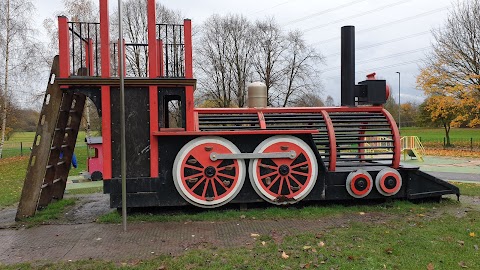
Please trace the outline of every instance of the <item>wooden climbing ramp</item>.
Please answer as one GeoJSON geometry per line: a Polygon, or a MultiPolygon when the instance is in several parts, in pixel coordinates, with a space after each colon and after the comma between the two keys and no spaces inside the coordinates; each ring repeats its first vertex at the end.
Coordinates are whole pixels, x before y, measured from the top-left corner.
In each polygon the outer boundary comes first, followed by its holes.
{"type": "Polygon", "coordinates": [[[53,62],[45,96],[27,169],[27,172],[16,216],[16,220],[20,220],[35,215],[37,209],[47,206],[53,200],[62,199],[65,189],[68,175],[83,112],[86,97],[85,94],[62,91],[56,80],[59,75],[59,57],[56,55],[53,62]]]}

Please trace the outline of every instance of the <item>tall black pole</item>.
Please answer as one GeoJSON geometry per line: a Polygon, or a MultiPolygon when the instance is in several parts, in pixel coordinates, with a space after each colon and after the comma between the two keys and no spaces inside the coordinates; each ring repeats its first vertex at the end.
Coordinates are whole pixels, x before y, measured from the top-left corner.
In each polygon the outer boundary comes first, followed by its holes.
{"type": "Polygon", "coordinates": [[[401,102],[400,98],[401,90],[401,74],[400,72],[396,72],[398,75],[398,106],[399,104],[398,113],[398,127],[400,133],[401,123],[401,102]]]}
{"type": "Polygon", "coordinates": [[[120,98],[120,106],[121,146],[121,176],[122,198],[122,218],[123,228],[125,232],[127,229],[127,220],[126,197],[126,145],[125,110],[125,96],[124,79],[125,75],[124,66],[124,48],[123,29],[122,24],[123,12],[122,1],[118,0],[119,29],[119,60],[120,98]]]}
{"type": "Polygon", "coordinates": [[[355,106],[355,98],[354,94],[355,80],[355,30],[354,26],[345,26],[341,28],[341,106],[355,106]]]}

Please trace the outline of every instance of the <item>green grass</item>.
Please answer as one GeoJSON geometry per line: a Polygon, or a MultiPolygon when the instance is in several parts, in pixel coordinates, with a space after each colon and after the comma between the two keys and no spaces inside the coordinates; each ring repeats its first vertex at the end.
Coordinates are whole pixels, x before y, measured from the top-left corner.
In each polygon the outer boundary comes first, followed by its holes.
{"type": "Polygon", "coordinates": [[[382,223],[354,223],[342,228],[334,228],[308,233],[290,234],[281,241],[275,241],[272,235],[263,235],[251,241],[254,245],[235,248],[224,248],[213,246],[190,250],[179,256],[162,255],[150,260],[135,260],[115,262],[109,262],[98,260],[89,260],[40,264],[27,264],[4,266],[5,270],[16,269],[136,269],[140,270],[153,269],[263,269],[404,269],[409,270],[428,269],[461,269],[465,266],[469,269],[480,269],[479,251],[474,247],[480,245],[480,212],[470,211],[464,218],[445,215],[435,218],[429,216],[429,209],[422,212],[416,212],[382,223]],[[282,258],[283,251],[289,258],[282,258]]]}
{"type": "MultiPolygon", "coordinates": [[[[419,205],[406,201],[400,201],[398,200],[393,202],[377,204],[378,205],[350,205],[346,206],[342,205],[308,206],[302,207],[282,207],[274,206],[263,208],[248,209],[244,211],[240,210],[201,210],[193,213],[177,212],[154,214],[135,213],[127,215],[130,222],[174,222],[197,221],[221,221],[245,219],[247,220],[262,219],[314,219],[329,216],[339,215],[348,213],[369,212],[403,213],[413,209],[421,208],[430,206],[430,204],[423,204],[419,205]]],[[[116,210],[100,217],[98,221],[102,223],[122,223],[122,216],[116,210]]],[[[446,205],[455,204],[456,202],[448,200],[444,200],[441,205],[446,205]]]]}
{"type": "MultiPolygon", "coordinates": [[[[445,132],[443,128],[433,128],[411,127],[401,128],[401,136],[417,136],[421,138],[422,143],[428,146],[434,146],[443,147],[443,139],[445,136],[445,132]]],[[[451,128],[450,135],[451,141],[454,145],[464,147],[470,147],[470,138],[473,138],[473,143],[476,148],[480,147],[480,129],[476,128],[451,128]]]]}
{"type": "Polygon", "coordinates": [[[68,194],[75,195],[86,194],[99,193],[103,192],[103,187],[91,187],[89,188],[69,189],[68,192],[68,194]]]}
{"type": "Polygon", "coordinates": [[[61,199],[63,200],[56,201],[49,204],[48,206],[41,210],[36,212],[35,216],[26,219],[21,222],[30,226],[34,226],[46,223],[47,222],[61,218],[64,213],[66,208],[75,204],[75,199],[61,199]]]}
{"type": "Polygon", "coordinates": [[[16,203],[19,199],[23,185],[26,169],[28,162],[28,157],[18,157],[14,158],[0,159],[0,186],[1,184],[0,193],[0,208],[16,203]]]}
{"type": "Polygon", "coordinates": [[[470,196],[480,196],[480,184],[470,183],[456,182],[452,182],[452,184],[453,184],[460,188],[460,193],[461,195],[470,196]]]}

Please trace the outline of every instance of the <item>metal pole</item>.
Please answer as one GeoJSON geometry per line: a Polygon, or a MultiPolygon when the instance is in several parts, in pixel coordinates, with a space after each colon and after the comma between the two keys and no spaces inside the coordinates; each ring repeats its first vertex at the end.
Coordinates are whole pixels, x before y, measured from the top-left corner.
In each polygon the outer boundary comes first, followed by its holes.
{"type": "Polygon", "coordinates": [[[120,109],[121,141],[121,176],[122,198],[122,218],[123,228],[125,232],[127,229],[127,219],[126,196],[126,145],[125,112],[125,98],[124,79],[125,75],[124,68],[124,41],[123,37],[122,16],[122,1],[118,0],[119,29],[119,47],[118,51],[119,55],[119,59],[120,97],[120,109]]]}
{"type": "Polygon", "coordinates": [[[401,89],[400,85],[401,79],[401,73],[399,72],[395,72],[398,73],[398,102],[399,106],[398,111],[398,127],[400,133],[401,123],[401,102],[400,97],[401,89]]]}

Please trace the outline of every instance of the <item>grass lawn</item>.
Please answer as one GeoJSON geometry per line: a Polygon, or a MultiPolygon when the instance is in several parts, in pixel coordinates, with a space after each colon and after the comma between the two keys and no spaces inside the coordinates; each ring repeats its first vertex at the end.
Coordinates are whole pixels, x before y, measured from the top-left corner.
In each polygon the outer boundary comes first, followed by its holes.
{"type": "Polygon", "coordinates": [[[75,199],[64,199],[54,202],[50,203],[48,206],[43,209],[36,212],[35,216],[22,220],[21,224],[25,224],[30,227],[42,224],[48,221],[56,220],[62,217],[67,207],[75,204],[75,199]]]}
{"type": "MultiPolygon", "coordinates": [[[[443,145],[443,139],[445,136],[445,132],[443,128],[432,128],[410,127],[401,128],[401,136],[416,136],[420,137],[423,144],[440,147],[444,146],[443,145]]],[[[476,128],[451,128],[450,135],[451,141],[455,146],[466,147],[470,147],[470,138],[473,138],[473,144],[475,148],[480,148],[480,129],[476,128]]]]}
{"type": "Polygon", "coordinates": [[[452,184],[456,185],[460,190],[460,194],[466,196],[480,196],[480,184],[470,183],[456,182],[452,182],[452,184]]]}
{"type": "Polygon", "coordinates": [[[418,208],[383,223],[354,223],[342,228],[334,228],[308,233],[289,234],[283,240],[272,234],[252,237],[251,245],[235,248],[226,248],[211,246],[189,250],[178,256],[161,255],[149,260],[135,260],[115,262],[96,260],[89,260],[40,264],[25,264],[6,266],[2,269],[140,269],[183,269],[328,269],[464,269],[480,269],[479,251],[480,239],[480,212],[470,210],[466,216],[456,217],[446,214],[440,217],[431,215],[431,208],[418,208]]]}
{"type": "Polygon", "coordinates": [[[16,203],[19,200],[22,188],[29,157],[16,157],[12,158],[0,159],[0,182],[1,186],[0,191],[0,208],[16,203]]]}

